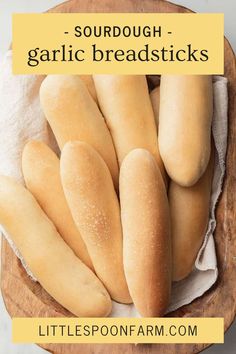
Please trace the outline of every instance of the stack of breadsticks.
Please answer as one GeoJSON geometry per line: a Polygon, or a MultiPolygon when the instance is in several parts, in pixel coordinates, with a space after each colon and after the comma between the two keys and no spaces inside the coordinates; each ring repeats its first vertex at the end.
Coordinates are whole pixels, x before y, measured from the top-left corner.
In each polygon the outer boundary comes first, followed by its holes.
{"type": "Polygon", "coordinates": [[[214,161],[214,151],[211,147],[212,93],[212,78],[208,76],[181,76],[163,75],[159,86],[149,94],[146,76],[112,75],[76,76],[70,75],[48,75],[43,82],[40,91],[41,106],[56,138],[61,153],[60,158],[46,145],[39,141],[30,141],[25,145],[22,156],[22,167],[26,188],[9,177],[0,176],[0,222],[13,240],[33,274],[48,293],[57,301],[76,316],[88,317],[107,316],[111,310],[111,299],[124,304],[134,303],[140,315],[147,317],[164,316],[169,303],[171,292],[171,283],[187,277],[192,271],[197,254],[202,244],[208,221],[214,161]]]}

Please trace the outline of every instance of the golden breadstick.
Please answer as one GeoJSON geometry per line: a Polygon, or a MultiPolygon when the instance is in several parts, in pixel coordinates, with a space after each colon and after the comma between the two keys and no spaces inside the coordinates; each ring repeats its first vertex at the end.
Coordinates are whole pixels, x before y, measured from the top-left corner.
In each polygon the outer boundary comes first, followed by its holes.
{"type": "Polygon", "coordinates": [[[151,101],[153,110],[156,123],[157,129],[158,132],[159,120],[159,116],[160,98],[160,86],[158,86],[153,90],[151,91],[150,96],[151,101]]]}
{"type": "Polygon", "coordinates": [[[170,297],[172,264],[171,266],[171,258],[170,221],[168,202],[165,186],[155,159],[147,150],[141,149],[135,149],[128,154],[123,161],[120,172],[120,191],[121,215],[123,231],[124,257],[124,268],[129,290],[135,305],[140,314],[145,317],[151,317],[162,316],[165,312],[169,303],[170,297]]]}
{"type": "Polygon", "coordinates": [[[0,176],[0,222],[3,226],[20,252],[27,264],[29,268],[42,286],[55,300],[76,316],[83,317],[90,317],[107,316],[111,310],[111,300],[106,290],[102,284],[92,271],[85,265],[75,255],[56,230],[53,224],[44,213],[30,192],[21,185],[10,178],[5,176],[0,176]]]}
{"type": "Polygon", "coordinates": [[[92,263],[88,253],[87,248],[74,222],[70,211],[66,201],[60,178],[60,161],[54,152],[45,144],[39,141],[30,141],[24,147],[22,159],[22,168],[26,186],[36,199],[43,210],[56,227],[59,233],[79,258],[89,267],[93,269],[92,263]]]}
{"type": "Polygon", "coordinates": [[[169,199],[171,218],[172,241],[173,257],[173,280],[176,281],[180,280],[188,276],[192,270],[199,250],[202,244],[208,223],[209,217],[210,201],[212,180],[214,168],[214,150],[212,149],[212,155],[206,171],[196,184],[190,187],[182,187],[172,181],[170,182],[169,193],[169,199]]]}
{"type": "Polygon", "coordinates": [[[164,178],[165,178],[164,166],[160,157],[155,122],[154,115],[148,91],[147,81],[145,76],[141,75],[93,75],[95,85],[99,104],[113,138],[119,163],[120,165],[125,156],[132,150],[136,148],[144,148],[151,152],[155,157],[164,178]]]}
{"type": "Polygon", "coordinates": [[[115,186],[118,187],[118,167],[116,155],[111,136],[102,115],[95,102],[90,95],[86,86],[79,76],[71,75],[49,75],[43,82],[40,89],[40,98],[41,104],[47,119],[55,135],[61,150],[66,142],[73,140],[82,140],[94,147],[102,157],[106,163],[111,173],[115,186]]]}
{"type": "Polygon", "coordinates": [[[62,151],[61,160],[61,171],[62,183],[67,200],[76,224],[85,242],[93,263],[96,273],[107,289],[114,300],[124,303],[130,303],[131,299],[128,290],[123,268],[122,245],[122,232],[120,218],[120,212],[118,200],[113,185],[110,173],[105,163],[98,153],[90,146],[86,143],[77,141],[66,144],[62,151]]]}
{"type": "Polygon", "coordinates": [[[90,94],[95,101],[96,103],[97,101],[97,97],[96,90],[94,84],[93,79],[91,75],[80,75],[81,80],[84,82],[87,87],[90,94]]]}
{"type": "Polygon", "coordinates": [[[159,126],[159,135],[158,133],[160,153],[167,172],[171,179],[180,185],[185,186],[190,186],[196,183],[203,174],[208,164],[210,156],[211,140],[211,125],[213,109],[212,77],[205,75],[162,75],[160,87],[160,103],[159,126]]]}

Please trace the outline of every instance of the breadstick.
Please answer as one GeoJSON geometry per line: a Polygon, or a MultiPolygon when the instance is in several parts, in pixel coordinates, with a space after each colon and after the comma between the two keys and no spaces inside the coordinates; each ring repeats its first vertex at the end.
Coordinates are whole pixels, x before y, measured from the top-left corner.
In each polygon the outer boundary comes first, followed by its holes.
{"type": "Polygon", "coordinates": [[[211,158],[206,171],[196,184],[191,187],[182,187],[172,181],[170,182],[169,193],[169,199],[171,220],[173,259],[173,280],[176,281],[180,280],[188,276],[192,270],[199,250],[202,244],[208,223],[209,217],[210,201],[212,180],[214,168],[214,149],[212,149],[211,158]]]}
{"type": "Polygon", "coordinates": [[[190,186],[195,184],[203,174],[209,161],[210,153],[210,142],[211,126],[213,107],[212,80],[212,76],[202,75],[162,75],[160,87],[160,103],[159,126],[159,135],[158,133],[160,153],[167,172],[171,179],[180,185],[185,186],[190,186]]]}
{"type": "Polygon", "coordinates": [[[165,178],[164,167],[159,152],[154,115],[148,91],[146,77],[141,75],[93,75],[95,85],[99,104],[113,138],[120,166],[123,159],[130,151],[136,148],[144,148],[151,152],[155,157],[164,178],[165,178]]]}
{"type": "Polygon", "coordinates": [[[62,183],[66,197],[76,224],[79,229],[86,244],[94,266],[96,273],[107,289],[114,300],[124,303],[130,303],[131,299],[128,290],[123,268],[122,249],[122,234],[119,205],[108,168],[98,153],[86,143],[77,141],[66,144],[62,151],[61,160],[61,171],[62,183]]]}
{"type": "Polygon", "coordinates": [[[95,102],[90,95],[85,85],[79,76],[71,75],[49,75],[43,82],[40,89],[40,98],[41,104],[47,119],[56,137],[60,149],[62,149],[66,142],[73,140],[82,140],[94,147],[102,157],[106,163],[111,173],[115,186],[118,187],[118,167],[116,155],[111,136],[102,115],[95,102]]]}
{"type": "Polygon", "coordinates": [[[159,117],[160,99],[160,86],[158,86],[153,90],[151,91],[150,96],[151,101],[153,110],[156,123],[157,129],[158,132],[159,122],[159,117]]]}
{"type": "Polygon", "coordinates": [[[81,80],[84,82],[87,87],[88,90],[91,96],[97,104],[97,97],[96,90],[94,84],[93,79],[91,75],[80,75],[81,80]]]}
{"type": "Polygon", "coordinates": [[[135,149],[126,156],[121,166],[120,173],[120,191],[121,215],[123,231],[124,267],[129,290],[134,303],[140,314],[145,317],[152,317],[161,316],[165,313],[170,299],[171,279],[171,257],[170,222],[168,202],[166,191],[158,166],[153,156],[147,151],[143,149],[135,149]]]}
{"type": "Polygon", "coordinates": [[[66,201],[60,178],[60,163],[58,158],[54,152],[45,144],[39,141],[30,141],[24,147],[22,159],[22,168],[25,181],[27,188],[33,195],[43,210],[56,227],[59,233],[79,258],[89,267],[93,269],[92,263],[88,253],[87,248],[74,222],[70,211],[66,201]]]}
{"type": "Polygon", "coordinates": [[[11,238],[26,262],[29,268],[42,286],[55,300],[76,316],[89,317],[107,316],[111,310],[111,300],[106,290],[102,284],[92,271],[78,259],[56,230],[54,226],[44,213],[30,192],[21,185],[10,178],[5,176],[0,176],[0,222],[11,238]]]}
{"type": "MultiPolygon", "coordinates": [[[[157,134],[158,136],[159,122],[159,115],[160,97],[160,86],[158,86],[153,90],[151,91],[150,96],[151,101],[154,114],[155,122],[156,124],[157,134]]],[[[162,174],[163,176],[164,174],[164,181],[167,188],[168,190],[169,182],[169,176],[168,176],[164,167],[163,165],[162,174]]]]}

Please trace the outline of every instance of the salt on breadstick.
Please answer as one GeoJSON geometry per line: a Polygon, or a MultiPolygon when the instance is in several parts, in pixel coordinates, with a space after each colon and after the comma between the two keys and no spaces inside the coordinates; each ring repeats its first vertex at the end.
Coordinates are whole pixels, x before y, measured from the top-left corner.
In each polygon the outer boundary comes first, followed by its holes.
{"type": "Polygon", "coordinates": [[[134,303],[140,314],[145,317],[154,317],[163,316],[166,310],[170,300],[171,278],[172,267],[171,258],[170,222],[168,200],[165,186],[155,159],[149,152],[143,149],[135,149],[126,156],[121,166],[120,173],[120,191],[121,215],[123,231],[124,267],[129,290],[134,303]]]}
{"type": "Polygon", "coordinates": [[[30,192],[11,178],[4,176],[0,176],[0,222],[3,226],[22,255],[29,268],[42,286],[55,300],[76,316],[83,317],[99,317],[107,316],[111,310],[111,300],[106,290],[102,284],[92,271],[78,259],[56,230],[53,224],[44,213],[30,192]]]}
{"type": "Polygon", "coordinates": [[[62,150],[61,161],[61,173],[62,183],[69,206],[76,224],[79,229],[90,255],[97,275],[109,292],[112,298],[117,301],[123,303],[130,303],[131,301],[124,273],[122,251],[122,232],[120,218],[120,212],[118,200],[113,185],[110,173],[105,163],[98,153],[90,146],[83,142],[68,142],[62,150]]]}
{"type": "Polygon", "coordinates": [[[121,165],[123,159],[130,151],[136,148],[142,148],[146,149],[154,155],[165,179],[164,167],[159,152],[154,115],[149,95],[146,77],[142,75],[93,75],[95,85],[100,108],[105,118],[113,139],[115,146],[119,163],[121,165]]]}
{"type": "Polygon", "coordinates": [[[48,75],[43,82],[40,89],[40,99],[43,110],[48,121],[56,137],[60,149],[62,149],[66,142],[73,140],[81,140],[86,142],[92,146],[102,157],[106,163],[111,173],[115,186],[118,187],[118,167],[116,155],[111,136],[101,113],[97,105],[90,95],[86,86],[79,76],[73,75],[48,75]]]}
{"type": "Polygon", "coordinates": [[[209,162],[211,145],[211,125],[213,109],[212,77],[207,75],[161,75],[160,94],[159,134],[158,134],[160,153],[167,172],[171,179],[180,185],[187,187],[195,184],[203,174],[209,162]]]}
{"type": "Polygon", "coordinates": [[[186,278],[191,272],[199,250],[202,244],[207,227],[209,218],[211,189],[214,167],[214,149],[212,148],[211,158],[206,171],[196,184],[190,187],[182,187],[172,181],[170,182],[169,193],[169,199],[171,219],[172,240],[173,260],[173,280],[176,281],[186,278]]]}
{"type": "Polygon", "coordinates": [[[43,210],[56,227],[59,233],[74,252],[89,268],[94,269],[88,253],[87,248],[75,224],[66,201],[60,178],[60,161],[54,152],[45,144],[39,141],[29,141],[24,148],[22,158],[22,168],[25,182],[28,189],[33,195],[43,210]]]}

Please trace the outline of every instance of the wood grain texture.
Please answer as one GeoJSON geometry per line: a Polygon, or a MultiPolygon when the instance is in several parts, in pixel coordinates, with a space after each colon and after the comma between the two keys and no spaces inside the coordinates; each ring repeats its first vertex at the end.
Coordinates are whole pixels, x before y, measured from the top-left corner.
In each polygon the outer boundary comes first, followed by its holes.
{"type": "MultiPolygon", "coordinates": [[[[225,331],[235,318],[236,308],[236,212],[235,206],[236,174],[236,101],[236,79],[235,56],[227,40],[225,40],[225,75],[228,79],[229,101],[229,108],[228,121],[229,129],[225,179],[222,193],[218,203],[216,212],[217,220],[217,226],[215,232],[215,237],[219,271],[219,276],[216,284],[200,298],[168,315],[174,317],[225,317],[225,331]]],[[[43,290],[39,284],[32,282],[23,269],[18,260],[6,242],[3,240],[2,255],[2,291],[7,309],[11,316],[34,317],[55,317],[72,316],[64,309],[58,304],[43,290]]],[[[168,13],[172,12],[183,13],[191,12],[187,9],[161,0],[84,0],[71,0],[54,8],[50,12],[161,12],[168,13]]],[[[65,345],[46,344],[41,346],[53,354],[116,354],[120,353],[127,354],[152,354],[156,353],[167,354],[174,353],[178,354],[197,353],[206,348],[208,344],[149,345],[91,345],[87,344],[65,345]]],[[[152,83],[156,82],[155,77],[151,77],[152,83]]]]}

